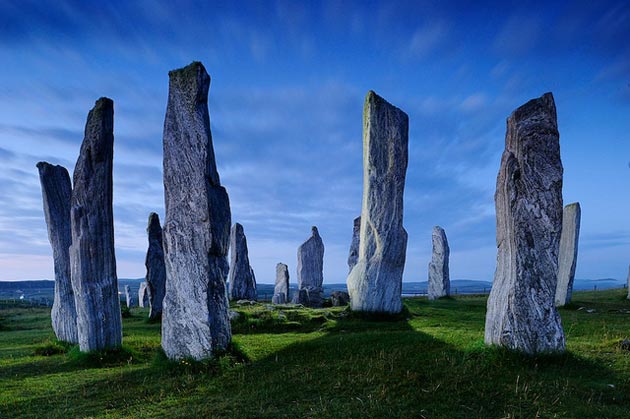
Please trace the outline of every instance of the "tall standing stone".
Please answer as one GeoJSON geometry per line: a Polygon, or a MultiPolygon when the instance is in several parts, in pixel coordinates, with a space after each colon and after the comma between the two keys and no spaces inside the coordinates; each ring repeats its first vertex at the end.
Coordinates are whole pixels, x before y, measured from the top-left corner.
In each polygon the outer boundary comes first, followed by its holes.
{"type": "Polygon", "coordinates": [[[278,263],[276,267],[276,276],[274,290],[274,294],[272,298],[272,303],[277,304],[283,304],[289,301],[289,275],[288,266],[282,263],[278,263]]]}
{"type": "Polygon", "coordinates": [[[551,93],[547,93],[541,97],[530,101],[513,112],[508,119],[505,146],[498,177],[495,197],[497,224],[497,266],[492,288],[487,305],[485,332],[485,342],[532,354],[565,350],[565,339],[559,315],[554,303],[558,269],[558,256],[562,223],[562,184],[563,170],[560,157],[559,137],[555,104],[551,93]]]}
{"type": "Polygon", "coordinates": [[[135,305],[134,304],[132,295],[131,291],[131,287],[129,285],[125,285],[124,289],[125,291],[126,306],[129,308],[130,308],[135,305]]]}
{"type": "Polygon", "coordinates": [[[146,281],[145,281],[140,284],[138,294],[139,307],[143,308],[151,306],[150,305],[150,301],[149,296],[148,285],[146,281]]]}
{"type": "Polygon", "coordinates": [[[363,118],[363,195],[360,232],[360,241],[358,261],[348,276],[347,283],[353,311],[399,313],[402,309],[401,288],[406,254],[407,234],[403,227],[403,197],[408,157],[408,116],[401,110],[390,104],[371,90],[365,100],[363,118]]]}
{"type": "Polygon", "coordinates": [[[72,243],[70,247],[71,277],[76,302],[79,345],[81,351],[88,351],[119,347],[122,342],[122,324],[114,247],[114,230],[112,205],[113,133],[113,100],[106,98],[100,98],[88,115],[84,138],[74,172],[71,212],[72,243]]]}
{"type": "Polygon", "coordinates": [[[349,272],[351,272],[353,268],[356,264],[358,260],[359,251],[360,243],[360,234],[361,216],[355,218],[353,222],[353,232],[351,244],[348,258],[347,262],[349,267],[349,272]]]}
{"type": "Polygon", "coordinates": [[[149,216],[147,229],[148,239],[148,247],[145,260],[146,274],[146,282],[148,289],[149,303],[150,309],[149,318],[153,320],[161,318],[163,309],[163,302],[166,290],[166,274],[163,247],[163,235],[158,214],[152,212],[149,216]]]}
{"type": "Polygon", "coordinates": [[[628,271],[627,283],[626,287],[628,291],[627,299],[630,299],[630,265],[628,271]]]}
{"type": "Polygon", "coordinates": [[[247,242],[243,227],[240,223],[235,223],[231,230],[230,249],[231,261],[229,275],[229,286],[230,296],[232,300],[244,300],[256,301],[257,297],[256,282],[254,272],[249,263],[247,242]]]}
{"type": "Polygon", "coordinates": [[[312,236],[299,246],[297,253],[297,273],[298,291],[294,294],[293,303],[297,303],[312,307],[321,307],[323,303],[323,269],[324,245],[316,226],[312,226],[312,236]]]}
{"type": "Polygon", "coordinates": [[[169,94],[163,134],[164,158],[163,167],[164,177],[166,218],[163,231],[166,274],[166,293],[163,306],[162,329],[162,346],[169,359],[195,358],[200,359],[212,356],[213,351],[225,349],[231,341],[231,331],[228,313],[229,305],[224,274],[230,269],[227,260],[231,221],[228,192],[221,186],[214,155],[207,102],[210,77],[201,63],[195,62],[186,67],[169,72],[169,94]]]}
{"type": "Polygon", "coordinates": [[[72,239],[70,217],[70,210],[72,189],[69,174],[63,166],[54,166],[46,162],[38,162],[37,166],[42,190],[44,213],[53,254],[55,281],[53,306],[51,312],[52,327],[57,339],[72,343],[78,343],[77,324],[77,316],[74,295],[71,280],[71,269],[69,251],[72,239]]]}
{"type": "Polygon", "coordinates": [[[555,304],[557,307],[564,306],[571,301],[577,260],[581,214],[580,204],[576,202],[565,206],[563,211],[562,228],[560,243],[558,265],[557,286],[555,296],[555,304]]]}
{"type": "Polygon", "coordinates": [[[450,251],[445,231],[439,226],[434,226],[432,233],[432,259],[429,265],[428,288],[428,299],[433,300],[450,295],[449,257],[450,251]]]}

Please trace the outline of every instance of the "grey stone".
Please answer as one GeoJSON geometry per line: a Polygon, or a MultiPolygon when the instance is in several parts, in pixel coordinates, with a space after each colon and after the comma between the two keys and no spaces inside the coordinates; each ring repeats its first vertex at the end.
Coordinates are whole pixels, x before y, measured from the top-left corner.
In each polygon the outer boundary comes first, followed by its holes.
{"type": "Polygon", "coordinates": [[[231,222],[231,215],[227,191],[221,186],[214,155],[207,102],[210,77],[201,63],[195,62],[187,67],[169,72],[169,91],[163,136],[164,156],[163,169],[166,218],[163,230],[166,277],[166,292],[163,304],[162,327],[162,346],[168,358],[179,359],[190,357],[198,360],[212,356],[214,351],[226,349],[231,340],[231,330],[228,313],[229,309],[225,277],[228,267],[227,257],[231,222]]]}
{"type": "Polygon", "coordinates": [[[236,303],[238,305],[256,305],[257,303],[257,301],[245,299],[240,299],[242,300],[237,300],[236,303]]]}
{"type": "Polygon", "coordinates": [[[230,321],[234,321],[241,317],[241,315],[239,312],[230,310],[228,314],[228,316],[230,321]]]}
{"type": "Polygon", "coordinates": [[[558,267],[557,284],[555,296],[555,304],[557,307],[564,306],[571,302],[578,252],[579,235],[581,215],[580,203],[573,203],[564,207],[558,261],[558,267]]]}
{"type": "Polygon", "coordinates": [[[353,232],[351,244],[347,263],[349,267],[349,272],[351,272],[353,268],[356,264],[358,260],[359,251],[360,243],[360,234],[361,216],[355,218],[353,222],[353,232]]]}
{"type": "Polygon", "coordinates": [[[331,302],[332,306],[344,306],[349,304],[350,300],[349,294],[347,292],[341,291],[333,291],[331,294],[331,302]]]}
{"type": "Polygon", "coordinates": [[[273,295],[272,299],[272,303],[275,304],[286,304],[287,300],[286,295],[285,293],[277,293],[273,295]]]}
{"type": "Polygon", "coordinates": [[[143,308],[148,307],[150,306],[150,302],[148,285],[146,281],[145,281],[140,284],[138,294],[139,307],[143,308]]]}
{"type": "Polygon", "coordinates": [[[125,290],[125,294],[126,304],[129,309],[135,305],[133,299],[131,291],[131,287],[129,285],[125,285],[124,290],[125,290]]]}
{"type": "Polygon", "coordinates": [[[356,311],[396,313],[402,311],[402,277],[405,263],[407,240],[407,234],[403,227],[403,197],[408,157],[408,116],[401,110],[390,104],[371,90],[365,100],[363,119],[363,194],[358,261],[347,278],[348,289],[351,301],[351,308],[356,311]]]}
{"type": "Polygon", "coordinates": [[[229,274],[229,291],[231,300],[239,300],[244,299],[256,301],[257,297],[256,282],[254,272],[250,265],[248,254],[247,240],[242,225],[237,222],[231,229],[230,249],[231,259],[229,274]]]}
{"type": "Polygon", "coordinates": [[[149,303],[150,310],[149,317],[152,320],[161,318],[163,309],[163,302],[166,291],[166,272],[163,247],[163,233],[158,214],[152,212],[149,216],[147,229],[148,241],[148,247],[145,260],[146,274],[146,281],[148,289],[149,303]]]}
{"type": "Polygon", "coordinates": [[[288,265],[279,262],[276,266],[276,276],[274,290],[274,295],[272,300],[283,301],[279,302],[271,301],[275,304],[285,304],[289,299],[289,276],[288,265]],[[279,297],[279,295],[283,295],[283,297],[279,297]]]}
{"type": "Polygon", "coordinates": [[[294,295],[293,303],[298,304],[302,304],[308,307],[321,307],[323,300],[323,269],[324,245],[317,228],[313,225],[311,237],[299,246],[297,253],[297,279],[299,292],[294,295]]]}
{"type": "Polygon", "coordinates": [[[51,312],[52,327],[57,339],[72,343],[78,343],[77,320],[74,292],[72,288],[69,249],[72,240],[70,216],[71,196],[72,192],[71,181],[67,170],[61,166],[55,166],[45,162],[38,162],[37,166],[42,190],[44,214],[47,225],[48,237],[52,248],[55,278],[53,306],[51,312]]]}
{"type": "Polygon", "coordinates": [[[77,326],[80,351],[90,351],[119,347],[122,342],[122,326],[114,244],[114,231],[112,201],[113,188],[112,183],[113,153],[114,138],[113,133],[113,100],[101,97],[89,113],[85,129],[85,135],[74,171],[73,180],[74,188],[72,193],[71,216],[72,243],[70,247],[71,279],[75,295],[77,314],[77,326]]]}
{"type": "Polygon", "coordinates": [[[508,119],[505,147],[497,180],[495,199],[497,223],[497,265],[493,285],[488,299],[485,329],[485,342],[530,354],[565,351],[565,339],[560,318],[554,303],[558,269],[558,256],[562,223],[562,182],[563,170],[560,157],[559,138],[555,105],[551,92],[530,101],[513,112],[508,119]]]}
{"type": "Polygon", "coordinates": [[[627,299],[630,299],[630,265],[628,271],[627,283],[626,287],[628,291],[627,299]]]}
{"type": "Polygon", "coordinates": [[[432,259],[429,265],[428,288],[428,299],[433,300],[450,295],[449,259],[450,251],[445,231],[439,226],[434,226],[432,233],[432,259]]]}

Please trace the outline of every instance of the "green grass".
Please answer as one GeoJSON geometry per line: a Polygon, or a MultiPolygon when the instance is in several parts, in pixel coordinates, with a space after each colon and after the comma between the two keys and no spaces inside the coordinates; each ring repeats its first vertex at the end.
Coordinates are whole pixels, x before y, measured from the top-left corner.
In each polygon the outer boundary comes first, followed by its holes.
{"type": "Polygon", "coordinates": [[[630,301],[626,300],[624,290],[575,293],[572,306],[561,310],[569,350],[563,355],[531,357],[483,345],[485,297],[460,297],[430,302],[424,299],[405,299],[406,310],[400,317],[365,317],[340,308],[310,309],[281,308],[270,311],[265,304],[234,308],[242,314],[233,324],[233,346],[208,362],[168,361],[160,348],[160,324],[146,321],[147,309],[131,309],[132,316],[124,319],[124,345],[121,350],[86,355],[71,346],[56,342],[50,327],[47,309],[15,308],[0,310],[0,417],[262,417],[363,418],[460,417],[464,418],[567,417],[628,418],[630,407],[630,351],[621,350],[619,341],[630,338],[630,301]]]}

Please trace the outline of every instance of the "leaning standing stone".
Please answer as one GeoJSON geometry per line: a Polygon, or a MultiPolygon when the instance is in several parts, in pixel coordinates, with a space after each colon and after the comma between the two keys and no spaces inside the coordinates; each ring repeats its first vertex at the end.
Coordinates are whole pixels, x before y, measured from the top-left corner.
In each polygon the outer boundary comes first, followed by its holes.
{"type": "Polygon", "coordinates": [[[131,287],[129,285],[125,285],[124,289],[125,291],[126,304],[128,308],[130,308],[134,305],[131,291],[131,287]]]}
{"type": "Polygon", "coordinates": [[[358,261],[347,278],[348,291],[350,296],[352,309],[357,311],[399,313],[402,309],[401,288],[406,254],[407,234],[403,227],[403,197],[408,157],[408,116],[401,110],[390,104],[371,90],[365,100],[363,119],[363,194],[358,261]]]}
{"type": "Polygon", "coordinates": [[[107,98],[100,98],[89,113],[85,130],[85,135],[74,171],[71,215],[72,243],[70,247],[71,278],[75,295],[79,344],[81,351],[88,351],[119,347],[122,341],[122,324],[114,247],[114,231],[112,201],[113,131],[113,101],[107,98]]]}
{"type": "Polygon", "coordinates": [[[229,277],[229,284],[230,298],[233,300],[243,300],[257,301],[257,297],[256,282],[254,272],[249,263],[247,242],[242,225],[237,222],[231,229],[230,249],[231,259],[229,277]]]}
{"type": "Polygon", "coordinates": [[[57,339],[72,343],[78,343],[77,326],[77,316],[71,280],[71,269],[69,251],[72,239],[70,217],[71,195],[72,191],[70,178],[66,169],[61,166],[54,166],[46,162],[37,163],[42,191],[44,212],[47,225],[49,240],[52,246],[55,276],[54,300],[51,312],[52,327],[57,339]]]}
{"type": "Polygon", "coordinates": [[[299,292],[294,293],[293,303],[296,303],[311,307],[321,307],[323,303],[323,268],[324,246],[323,242],[318,232],[318,227],[312,226],[312,236],[301,245],[299,246],[297,254],[297,279],[299,292]]]}
{"type": "Polygon", "coordinates": [[[146,282],[148,289],[149,304],[150,308],[149,318],[153,320],[161,318],[163,309],[163,302],[166,290],[166,274],[164,258],[162,229],[158,214],[152,212],[149,216],[147,229],[148,239],[148,247],[145,260],[146,274],[146,282]]]}
{"type": "Polygon", "coordinates": [[[228,195],[225,188],[221,186],[214,155],[207,103],[210,77],[201,63],[195,62],[187,67],[169,72],[169,94],[163,134],[164,157],[163,166],[165,194],[166,219],[163,231],[166,272],[166,293],[163,306],[162,329],[162,346],[169,359],[191,358],[200,359],[212,356],[214,351],[226,349],[231,340],[231,331],[228,313],[229,305],[224,274],[228,271],[227,255],[229,243],[231,216],[228,195]]]}
{"type": "Polygon", "coordinates": [[[557,286],[555,297],[555,305],[558,307],[567,305],[571,300],[577,260],[581,212],[580,203],[573,203],[564,207],[563,213],[562,230],[560,242],[558,266],[557,286]]]}
{"type": "Polygon", "coordinates": [[[140,284],[138,294],[139,307],[143,308],[145,307],[149,307],[150,303],[149,301],[149,297],[148,286],[146,281],[145,281],[140,284]]]}
{"type": "Polygon", "coordinates": [[[547,93],[540,98],[532,100],[514,111],[508,119],[505,147],[498,176],[495,198],[497,223],[497,266],[492,288],[487,305],[485,332],[485,342],[532,354],[565,350],[565,339],[559,315],[555,307],[554,298],[557,282],[559,245],[562,226],[562,182],[563,170],[560,157],[559,138],[555,105],[552,93],[547,93]]]}
{"type": "Polygon", "coordinates": [[[351,244],[347,263],[349,267],[349,272],[351,272],[353,268],[356,264],[358,260],[359,251],[360,243],[360,234],[361,216],[355,218],[353,222],[353,232],[351,244]]]}
{"type": "Polygon", "coordinates": [[[282,263],[278,263],[276,267],[276,275],[274,291],[274,295],[272,299],[272,303],[277,304],[283,304],[289,301],[289,277],[288,266],[282,263]]]}
{"type": "Polygon", "coordinates": [[[434,226],[432,234],[432,260],[429,264],[428,291],[428,299],[433,300],[450,295],[449,259],[450,251],[445,231],[440,226],[434,226]]]}

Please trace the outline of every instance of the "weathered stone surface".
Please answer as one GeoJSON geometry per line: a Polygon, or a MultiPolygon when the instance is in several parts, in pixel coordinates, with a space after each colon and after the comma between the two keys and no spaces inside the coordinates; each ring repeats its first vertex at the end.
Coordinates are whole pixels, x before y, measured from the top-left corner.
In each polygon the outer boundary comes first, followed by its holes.
{"type": "Polygon", "coordinates": [[[450,295],[449,257],[450,251],[445,231],[439,226],[434,226],[432,233],[432,259],[429,265],[428,288],[428,299],[433,300],[450,295]]]}
{"type": "Polygon", "coordinates": [[[230,298],[233,300],[245,299],[255,301],[257,300],[256,282],[254,272],[249,263],[247,242],[242,225],[237,223],[231,228],[230,251],[231,259],[229,275],[229,286],[230,298]]]}
{"type": "Polygon", "coordinates": [[[131,291],[131,287],[129,285],[125,285],[124,290],[125,290],[125,294],[126,304],[129,309],[135,305],[134,302],[131,291]]]}
{"type": "Polygon", "coordinates": [[[408,157],[408,116],[401,110],[388,103],[370,90],[365,100],[363,120],[363,194],[358,261],[348,276],[347,282],[352,309],[358,311],[397,313],[402,309],[401,289],[406,252],[407,234],[403,227],[403,197],[408,157]]]}
{"type": "Polygon", "coordinates": [[[627,281],[627,286],[628,294],[627,299],[630,299],[630,265],[629,267],[627,281]]]}
{"type": "Polygon", "coordinates": [[[581,209],[579,203],[573,203],[564,207],[559,251],[558,264],[557,286],[555,296],[555,304],[557,307],[564,306],[571,302],[578,252],[579,235],[581,216],[581,209]]]}
{"type": "Polygon", "coordinates": [[[274,295],[271,301],[275,304],[283,304],[289,301],[289,276],[288,265],[279,262],[276,266],[276,276],[274,290],[274,295]],[[278,296],[283,294],[283,297],[278,296]],[[283,301],[281,302],[275,302],[277,301],[283,301]]]}
{"type": "Polygon", "coordinates": [[[349,304],[350,300],[349,294],[347,292],[341,291],[333,291],[331,294],[331,302],[332,306],[344,306],[349,304]]]}
{"type": "Polygon", "coordinates": [[[145,281],[140,284],[138,294],[139,307],[144,308],[144,307],[148,307],[150,306],[150,302],[148,285],[146,281],[145,281]]]}
{"type": "Polygon", "coordinates": [[[323,282],[323,268],[324,246],[323,242],[318,232],[317,227],[312,226],[312,236],[301,245],[299,247],[297,253],[297,279],[299,292],[295,293],[292,302],[296,304],[302,304],[309,307],[321,307],[323,300],[323,290],[322,286],[323,282]]]}
{"type": "Polygon", "coordinates": [[[169,359],[193,358],[200,359],[212,356],[213,351],[225,349],[231,340],[231,331],[228,313],[229,306],[225,278],[228,268],[227,255],[230,235],[231,217],[228,194],[221,185],[214,156],[207,104],[210,77],[201,63],[196,62],[184,68],[169,72],[169,94],[164,126],[163,144],[164,148],[164,175],[166,218],[163,231],[166,274],[166,293],[163,305],[162,328],[162,346],[169,359]]]}
{"type": "Polygon", "coordinates": [[[148,247],[145,260],[146,274],[146,281],[148,289],[149,303],[150,310],[149,317],[151,320],[161,318],[163,309],[163,302],[166,290],[166,273],[163,246],[163,235],[158,214],[152,212],[149,216],[147,229],[148,239],[148,247]]]}
{"type": "Polygon", "coordinates": [[[77,316],[71,280],[71,268],[69,250],[72,240],[70,214],[72,188],[69,175],[65,167],[52,165],[46,162],[39,162],[37,166],[42,190],[44,214],[47,226],[49,240],[51,244],[53,255],[55,279],[53,306],[51,312],[52,327],[57,339],[72,343],[78,343],[77,324],[77,316]]]}
{"type": "Polygon", "coordinates": [[[513,112],[508,119],[505,146],[498,177],[495,197],[497,224],[497,265],[494,281],[487,305],[485,332],[485,342],[532,354],[565,350],[565,339],[559,315],[554,304],[558,267],[558,255],[562,223],[562,183],[563,169],[561,163],[555,104],[551,92],[530,101],[513,112]]]}
{"type": "Polygon", "coordinates": [[[72,193],[71,218],[72,243],[70,247],[71,279],[75,295],[77,314],[77,326],[80,350],[88,351],[119,347],[122,341],[122,325],[114,246],[114,231],[112,201],[113,131],[113,101],[107,98],[100,98],[88,115],[84,138],[74,172],[73,179],[74,189],[72,193]]]}
{"type": "Polygon", "coordinates": [[[347,263],[349,267],[349,272],[351,272],[353,268],[356,264],[358,260],[359,251],[360,243],[360,234],[361,216],[355,218],[353,222],[353,232],[351,244],[347,263]]]}

